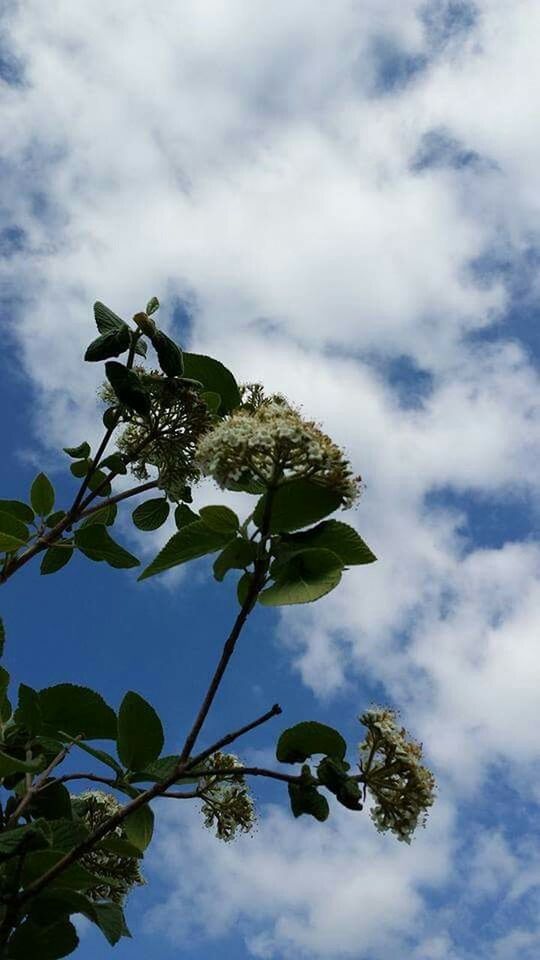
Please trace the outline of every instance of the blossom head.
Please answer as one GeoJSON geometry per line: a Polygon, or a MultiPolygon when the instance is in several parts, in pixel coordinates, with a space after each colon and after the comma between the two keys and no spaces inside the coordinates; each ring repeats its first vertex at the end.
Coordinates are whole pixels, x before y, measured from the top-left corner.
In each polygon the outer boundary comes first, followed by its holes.
{"type": "Polygon", "coordinates": [[[309,479],[338,493],[344,506],[352,506],[359,494],[359,478],[353,476],[352,470],[341,449],[313,422],[305,420],[298,411],[282,400],[275,398],[270,401],[239,409],[204,435],[198,445],[197,460],[203,472],[213,477],[223,489],[235,483],[259,483],[265,486],[293,479],[309,479]]]}
{"type": "Polygon", "coordinates": [[[373,707],[360,717],[360,722],[367,727],[366,737],[360,747],[362,773],[365,785],[375,800],[370,814],[379,832],[391,831],[402,841],[410,844],[414,831],[420,822],[424,826],[428,811],[433,804],[436,785],[433,775],[422,763],[422,745],[408,737],[407,731],[398,724],[396,712],[389,708],[373,707]]]}
{"type": "MultiPolygon", "coordinates": [[[[96,878],[96,885],[86,892],[88,897],[93,900],[109,899],[121,904],[133,886],[144,883],[137,858],[116,854],[111,851],[94,848],[82,856],[79,862],[96,878]]],[[[91,832],[101,826],[120,810],[122,806],[114,796],[98,790],[89,790],[71,798],[75,816],[91,832]]],[[[128,839],[121,824],[110,833],[109,837],[124,840],[128,839]]]]}

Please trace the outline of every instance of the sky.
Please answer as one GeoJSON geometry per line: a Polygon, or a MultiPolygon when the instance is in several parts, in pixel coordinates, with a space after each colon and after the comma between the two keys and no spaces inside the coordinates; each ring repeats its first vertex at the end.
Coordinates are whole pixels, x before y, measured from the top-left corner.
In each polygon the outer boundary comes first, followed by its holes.
{"type": "MultiPolygon", "coordinates": [[[[380,559],[373,566],[352,569],[335,592],[315,605],[254,614],[206,729],[208,740],[281,702],[285,714],[242,744],[242,759],[271,763],[276,736],[285,725],[314,718],[340,726],[353,746],[362,739],[357,717],[372,701],[392,704],[419,741],[439,782],[437,806],[410,848],[376,832],[368,815],[339,810],[324,824],[292,820],[280,785],[254,784],[260,820],[254,835],[223,845],[204,829],[194,805],[160,801],[158,830],[145,864],[147,885],[133,894],[127,911],[134,938],[115,947],[117,960],[222,958],[280,960],[291,955],[319,960],[532,960],[540,954],[540,860],[537,842],[540,794],[539,684],[540,680],[538,315],[540,246],[539,5],[535,0],[334,0],[332,4],[302,0],[180,0],[4,2],[0,47],[1,147],[2,497],[24,496],[37,470],[46,469],[65,503],[73,487],[61,447],[97,439],[99,372],[80,358],[93,335],[92,302],[98,298],[127,318],[158,295],[162,321],[185,347],[221,358],[239,377],[282,392],[342,445],[366,483],[362,500],[348,517],[380,559]]],[[[96,687],[116,706],[127,689],[137,690],[160,710],[172,751],[182,740],[236,607],[231,583],[215,584],[204,560],[182,574],[137,584],[132,571],[104,571],[81,558],[46,581],[27,566],[1,593],[8,633],[6,663],[16,679],[38,687],[67,680],[96,687]]],[[[170,530],[141,540],[124,513],[122,542],[149,558],[170,530]]],[[[83,927],[79,958],[102,960],[111,951],[98,932],[83,927]]],[[[223,495],[206,484],[197,493],[197,503],[223,502],[223,495]]],[[[246,497],[226,501],[247,513],[246,497]]]]}

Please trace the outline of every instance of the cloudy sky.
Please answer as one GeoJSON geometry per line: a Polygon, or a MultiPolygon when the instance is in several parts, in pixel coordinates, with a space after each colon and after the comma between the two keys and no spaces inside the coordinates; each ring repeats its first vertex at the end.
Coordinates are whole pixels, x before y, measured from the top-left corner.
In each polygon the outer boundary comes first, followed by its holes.
{"type": "MultiPolygon", "coordinates": [[[[540,418],[538,406],[540,213],[539,59],[540,7],[537,0],[273,0],[150,0],[6,2],[0,52],[2,326],[3,496],[23,496],[37,469],[46,469],[67,499],[71,481],[57,447],[96,437],[98,372],[79,361],[93,333],[91,303],[98,298],[127,318],[157,294],[164,321],[186,346],[218,356],[243,380],[259,380],[297,402],[345,447],[367,488],[351,519],[380,559],[371,567],[353,569],[330,598],[280,615],[257,612],[208,728],[208,736],[250,718],[280,699],[287,723],[314,717],[339,724],[353,744],[361,738],[356,715],[374,699],[393,704],[423,744],[439,782],[439,800],[426,828],[408,848],[376,833],[368,817],[341,810],[325,824],[291,820],[282,790],[256,785],[261,819],[255,836],[223,846],[202,828],[197,809],[161,802],[160,828],[145,869],[149,885],[133,896],[128,916],[136,938],[115,948],[118,960],[297,957],[348,960],[533,960],[540,952],[540,860],[536,844],[540,795],[538,460],[540,418]]],[[[127,687],[138,690],[161,710],[173,749],[192,714],[235,604],[230,585],[214,585],[203,561],[182,578],[136,585],[131,572],[103,572],[82,559],[46,582],[28,568],[2,594],[2,609],[9,630],[8,664],[17,678],[37,686],[66,679],[95,685],[116,705],[127,687]]],[[[269,757],[280,723],[246,743],[245,758],[269,757]]],[[[99,934],[84,930],[80,960],[110,955],[99,934]]],[[[150,552],[125,521],[124,541],[150,552]]],[[[203,489],[200,502],[216,501],[217,492],[203,489]]]]}

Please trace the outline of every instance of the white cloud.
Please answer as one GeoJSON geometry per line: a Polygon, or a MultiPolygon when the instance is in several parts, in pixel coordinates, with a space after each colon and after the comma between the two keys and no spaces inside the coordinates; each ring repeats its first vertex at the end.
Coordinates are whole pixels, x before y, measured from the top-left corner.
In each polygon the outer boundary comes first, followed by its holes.
{"type": "MultiPolygon", "coordinates": [[[[451,817],[458,790],[487,803],[480,791],[492,760],[512,771],[525,797],[533,788],[531,769],[538,759],[536,691],[538,687],[538,548],[533,541],[480,550],[461,533],[463,514],[429,505],[428,493],[445,488],[486,497],[538,496],[538,380],[530,360],[516,342],[476,343],[467,335],[502,320],[509,293],[495,274],[476,283],[469,264],[492,250],[516,270],[538,242],[538,134],[532,111],[540,79],[535,46],[540,12],[534,0],[478,0],[476,26],[436,42],[419,17],[424,2],[340,2],[314,7],[306,0],[273,3],[207,0],[91,6],[67,0],[47,7],[33,0],[10,13],[13,48],[24,64],[24,84],[1,91],[7,217],[26,231],[26,249],[3,266],[6,291],[22,301],[15,327],[25,365],[37,390],[36,428],[45,445],[93,439],[94,393],[101,372],[78,361],[90,337],[90,303],[97,297],[128,317],[155,293],[169,320],[177,296],[191,302],[196,346],[216,353],[245,379],[260,379],[304,405],[347,449],[368,485],[354,522],[381,559],[377,565],[348,573],[340,590],[313,609],[286,613],[281,630],[305,682],[322,697],[375,679],[382,682],[439,769],[447,790],[426,835],[409,851],[377,837],[363,819],[352,835],[345,815],[331,828],[291,822],[280,810],[270,809],[255,840],[219,848],[188,819],[179,839],[172,811],[158,846],[160,862],[168,864],[171,898],[154,916],[155,929],[188,922],[193,911],[215,935],[239,922],[253,956],[396,956],[405,937],[415,960],[464,960],[449,931],[433,928],[423,891],[442,885],[455,868],[451,817]],[[410,58],[427,56],[427,65],[402,86],[377,95],[377,37],[410,58]],[[417,407],[402,406],[381,362],[403,354],[423,369],[431,385],[417,407]],[[426,134],[435,129],[479,157],[477,165],[412,168],[426,134]],[[178,862],[191,853],[195,871],[177,882],[178,862]]],[[[536,871],[504,839],[478,848],[473,867],[477,894],[488,895],[491,872],[496,870],[507,891],[534,890],[536,871]]],[[[534,953],[538,932],[519,925],[492,948],[495,960],[534,953]]],[[[436,27],[455,4],[433,4],[436,27]]]]}

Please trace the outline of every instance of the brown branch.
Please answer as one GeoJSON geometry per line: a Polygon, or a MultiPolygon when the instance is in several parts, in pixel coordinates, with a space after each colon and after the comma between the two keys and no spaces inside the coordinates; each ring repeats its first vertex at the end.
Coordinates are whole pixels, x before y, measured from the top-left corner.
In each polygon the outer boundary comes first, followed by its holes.
{"type": "Polygon", "coordinates": [[[263,724],[273,717],[281,714],[282,710],[279,704],[274,704],[271,709],[260,717],[234,732],[228,734],[190,760],[185,767],[186,771],[191,770],[217,751],[233,742],[246,733],[263,724]]]}
{"type": "MultiPolygon", "coordinates": [[[[299,775],[287,774],[272,770],[256,767],[237,767],[235,768],[217,768],[204,771],[204,776],[208,778],[221,777],[233,778],[243,776],[258,776],[276,780],[288,783],[299,783],[303,778],[299,775]]],[[[187,795],[180,792],[174,792],[170,791],[163,795],[172,798],[180,798],[187,795]]]]}
{"type": "Polygon", "coordinates": [[[124,500],[128,498],[155,488],[158,486],[159,480],[155,480],[146,482],[103,500],[96,505],[83,510],[80,514],[81,519],[93,513],[124,500]]]}
{"type": "MultiPolygon", "coordinates": [[[[71,748],[72,744],[68,744],[62,749],[50,763],[46,769],[41,775],[33,784],[29,785],[27,791],[10,817],[6,826],[7,829],[16,824],[21,814],[31,801],[34,795],[41,789],[53,770],[57,766],[65,759],[71,748]]],[[[77,737],[73,742],[77,742],[81,737],[77,737]]]]}
{"type": "Polygon", "coordinates": [[[271,485],[268,490],[263,521],[261,527],[261,539],[259,543],[259,554],[255,562],[253,578],[244,602],[223,648],[221,656],[194,723],[186,739],[180,757],[182,761],[187,760],[193,748],[210,709],[230,660],[234,652],[237,641],[264,583],[268,562],[265,549],[268,536],[273,495],[275,487],[271,485]]]}
{"type": "MultiPolygon", "coordinates": [[[[168,777],[149,788],[123,807],[68,853],[41,876],[32,883],[15,899],[18,906],[22,905],[35,896],[68,868],[72,864],[76,862],[98,842],[118,826],[129,816],[137,810],[159,796],[163,796],[179,779],[181,775],[200,761],[200,756],[188,762],[180,758],[172,773],[168,777]]],[[[263,718],[268,719],[281,709],[276,705],[265,714],[263,718]]],[[[264,722],[262,717],[241,729],[245,731],[264,722]]],[[[212,753],[219,747],[216,743],[209,749],[212,753]]],[[[201,756],[207,755],[206,751],[201,756]]]]}

